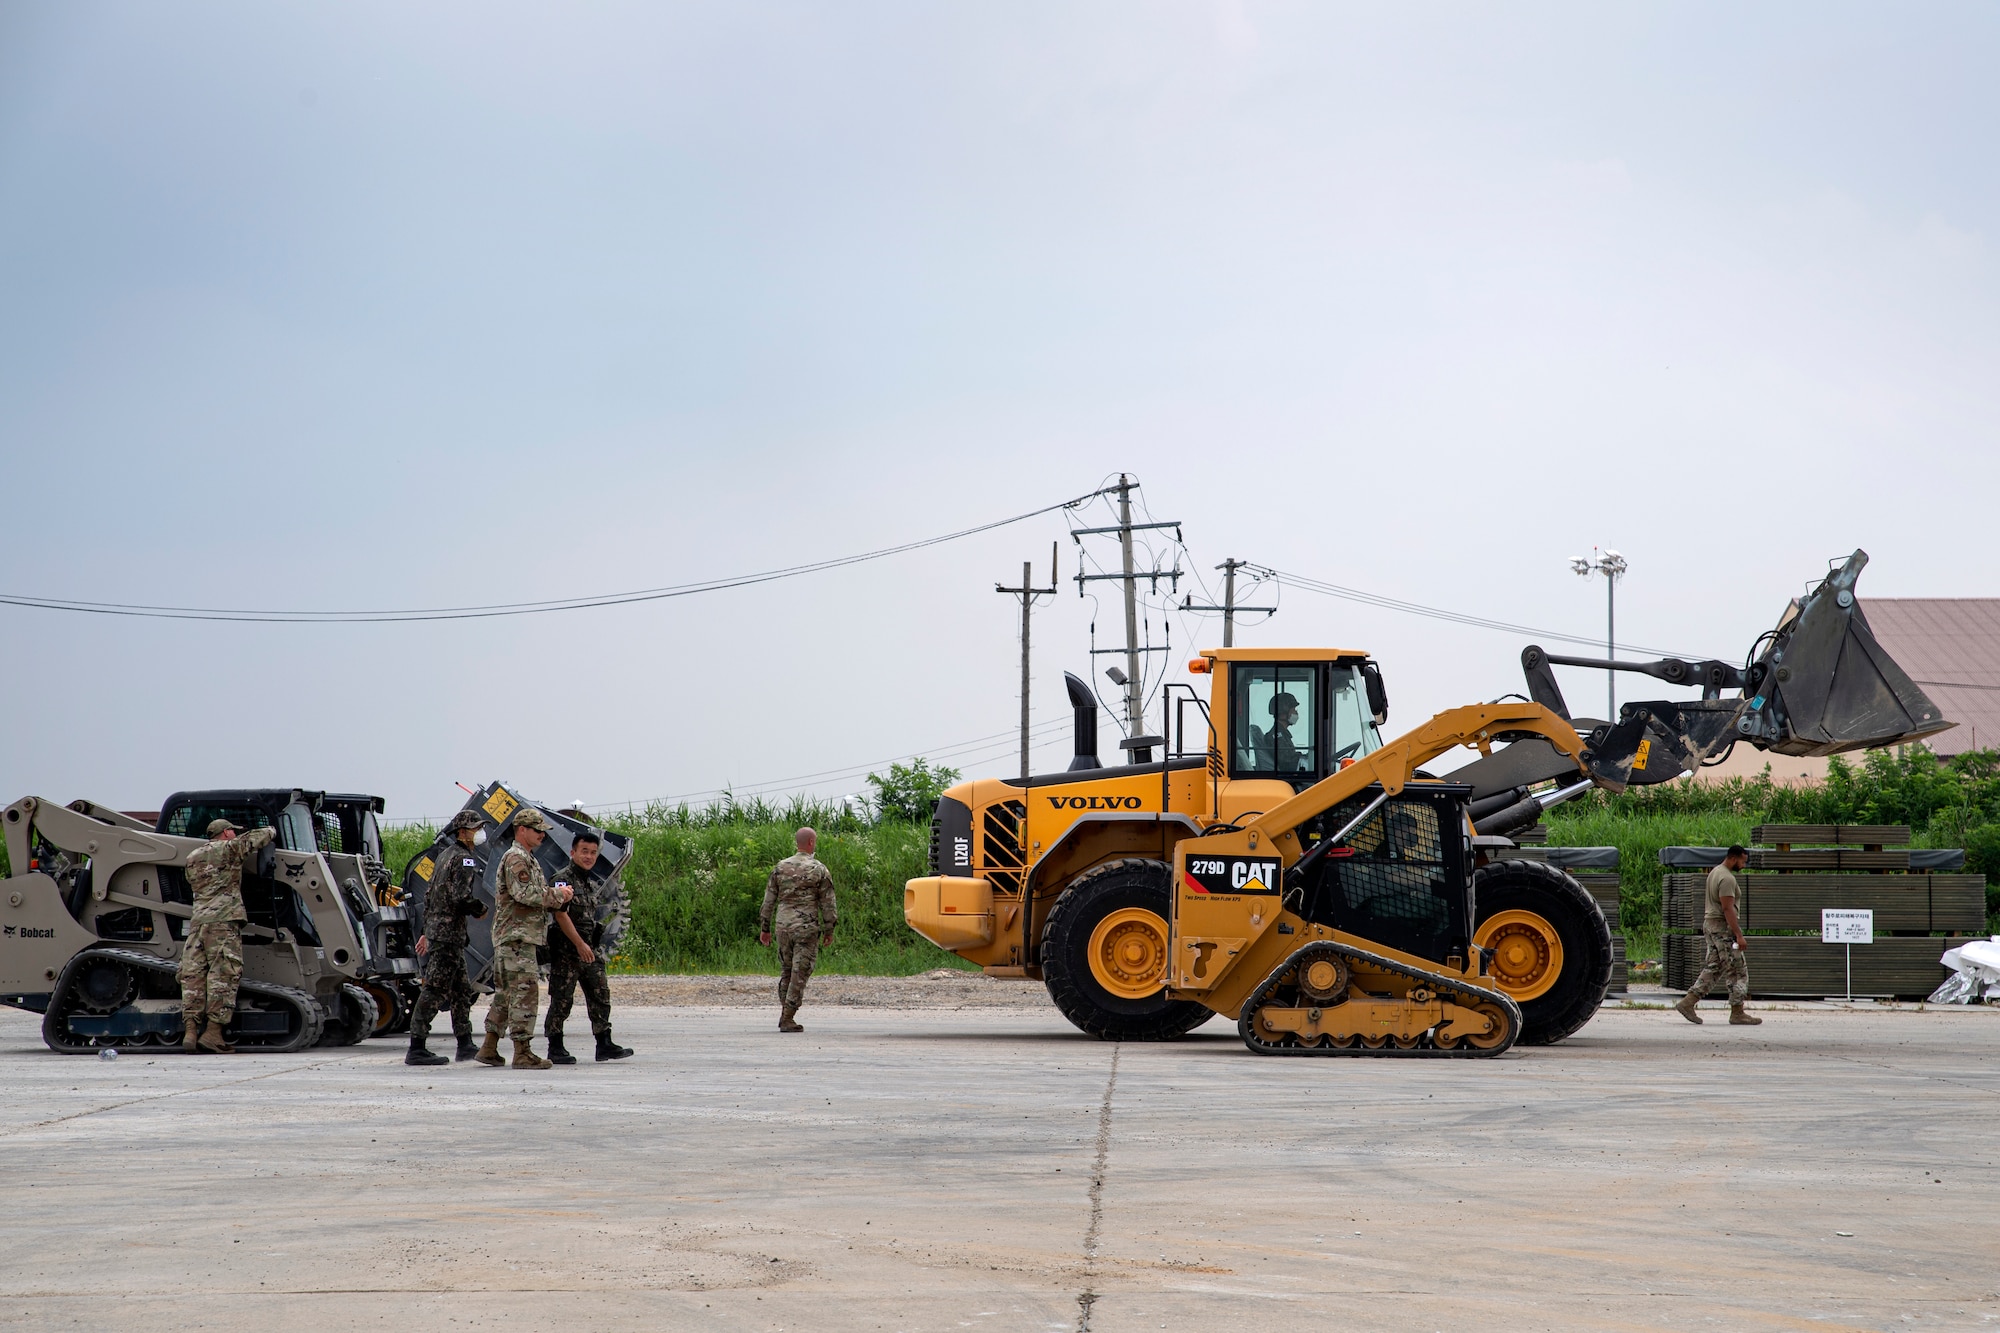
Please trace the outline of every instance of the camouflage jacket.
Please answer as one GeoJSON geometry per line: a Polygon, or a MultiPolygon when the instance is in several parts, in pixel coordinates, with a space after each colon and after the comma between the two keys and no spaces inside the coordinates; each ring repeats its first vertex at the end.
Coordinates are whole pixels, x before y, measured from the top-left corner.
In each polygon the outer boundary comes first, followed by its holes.
{"type": "Polygon", "coordinates": [[[468,919],[482,906],[476,892],[483,873],[483,862],[454,838],[446,848],[436,853],[433,877],[425,895],[424,934],[433,947],[464,947],[467,941],[468,919]]]}
{"type": "Polygon", "coordinates": [[[276,829],[265,827],[240,834],[233,839],[214,839],[191,854],[186,865],[186,875],[192,894],[193,906],[192,925],[247,920],[241,892],[243,866],[260,851],[276,842],[276,829]]]}
{"type": "Polygon", "coordinates": [[[602,927],[598,920],[598,888],[590,872],[583,871],[572,862],[565,865],[557,876],[557,881],[569,883],[575,893],[567,907],[552,913],[546,942],[552,953],[559,952],[574,957],[575,950],[555,917],[559,912],[566,911],[580,938],[595,951],[602,937],[602,927]]]}
{"type": "Polygon", "coordinates": [[[536,857],[516,844],[509,847],[502,858],[496,883],[492,941],[496,948],[506,944],[538,945],[543,943],[548,927],[548,909],[557,906],[560,900],[554,889],[548,886],[536,857]]]}
{"type": "Polygon", "coordinates": [[[769,877],[760,914],[760,933],[772,929],[775,915],[776,930],[784,931],[832,931],[836,918],[835,894],[830,874],[824,866],[810,855],[798,854],[781,861],[769,877]]]}

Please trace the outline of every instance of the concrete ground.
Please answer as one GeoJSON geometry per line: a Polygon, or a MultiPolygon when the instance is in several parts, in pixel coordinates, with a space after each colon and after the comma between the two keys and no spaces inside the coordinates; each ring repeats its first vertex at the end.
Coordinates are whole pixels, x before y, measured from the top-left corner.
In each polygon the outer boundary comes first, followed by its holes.
{"type": "Polygon", "coordinates": [[[289,1056],[72,1058],[45,1051],[34,1016],[0,1009],[0,1328],[415,1329],[1360,1330],[1981,1328],[2000,1324],[2000,1012],[1766,1008],[1763,1028],[1693,1027],[1662,1009],[1607,1010],[1568,1044],[1487,1061],[1279,1060],[1249,1055],[1223,1020],[1178,1044],[1116,1046],[1080,1037],[1046,1007],[956,1010],[808,1006],[805,1035],[780,1037],[767,1010],[626,1007],[617,1027],[638,1058],[545,1073],[403,1066],[399,1042],[289,1056]]]}

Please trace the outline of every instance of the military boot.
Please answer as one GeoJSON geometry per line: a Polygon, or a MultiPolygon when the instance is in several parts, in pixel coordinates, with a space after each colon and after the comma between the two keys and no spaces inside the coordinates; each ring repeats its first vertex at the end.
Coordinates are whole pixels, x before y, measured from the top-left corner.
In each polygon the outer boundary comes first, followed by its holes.
{"type": "Polygon", "coordinates": [[[1735,1002],[1731,1004],[1729,1021],[1730,1025],[1760,1025],[1763,1020],[1746,1012],[1743,1002],[1735,1002]]]}
{"type": "Polygon", "coordinates": [[[1694,991],[1689,991],[1673,1007],[1675,1011],[1679,1013],[1691,1023],[1700,1025],[1704,1022],[1695,1010],[1700,998],[1694,991]]]}
{"type": "Polygon", "coordinates": [[[627,1058],[634,1054],[633,1049],[616,1045],[609,1030],[596,1035],[596,1046],[595,1059],[600,1062],[627,1058]]]}
{"type": "Polygon", "coordinates": [[[568,1052],[564,1043],[564,1035],[559,1031],[547,1033],[548,1060],[554,1065],[574,1065],[578,1062],[576,1057],[568,1052]]]}
{"type": "Polygon", "coordinates": [[[413,1032],[410,1039],[409,1048],[405,1058],[405,1064],[412,1066],[433,1066],[447,1064],[451,1062],[443,1055],[430,1052],[427,1047],[428,1033],[417,1033],[413,1032]]]}
{"type": "Polygon", "coordinates": [[[184,1034],[183,1047],[187,1053],[192,1054],[197,1052],[203,1025],[199,1019],[184,1018],[184,1034]]]}
{"type": "Polygon", "coordinates": [[[805,1031],[803,1027],[795,1021],[796,1007],[791,1005],[785,1005],[782,1010],[777,1029],[782,1033],[793,1033],[805,1031]]]}
{"type": "Polygon", "coordinates": [[[518,1069],[534,1069],[545,1070],[553,1067],[553,1063],[535,1054],[528,1039],[520,1039],[513,1042],[514,1053],[511,1067],[518,1069]]]}
{"type": "Polygon", "coordinates": [[[222,1025],[218,1023],[210,1023],[198,1041],[197,1050],[220,1054],[236,1054],[236,1048],[227,1041],[222,1032],[222,1025]]]}
{"type": "Polygon", "coordinates": [[[461,1033],[456,1036],[457,1048],[454,1059],[460,1063],[474,1059],[479,1047],[473,1040],[469,1033],[461,1033]]]}
{"type": "Polygon", "coordinates": [[[498,1052],[498,1034],[489,1030],[485,1035],[484,1041],[473,1057],[480,1063],[493,1067],[503,1067],[507,1061],[498,1052]]]}

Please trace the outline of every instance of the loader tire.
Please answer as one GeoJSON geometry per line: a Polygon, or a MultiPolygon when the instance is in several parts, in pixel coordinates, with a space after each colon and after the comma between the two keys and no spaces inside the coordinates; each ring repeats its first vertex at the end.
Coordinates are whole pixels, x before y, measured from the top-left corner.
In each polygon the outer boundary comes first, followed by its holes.
{"type": "Polygon", "coordinates": [[[1171,869],[1161,862],[1135,858],[1116,861],[1097,867],[1070,885],[1054,904],[1042,935],[1041,959],[1046,987],[1059,1010],[1080,1030],[1107,1040],[1175,1040],[1214,1016],[1214,1011],[1196,1002],[1164,999],[1166,923],[1170,912],[1171,869]],[[1103,951],[1110,933],[1123,928],[1137,937],[1133,946],[1141,953],[1157,947],[1162,984],[1142,995],[1143,979],[1099,975],[1106,961],[1092,968],[1093,939],[1103,951]]]}
{"type": "Polygon", "coordinates": [[[1474,874],[1475,943],[1497,951],[1486,980],[1514,998],[1522,1013],[1521,1045],[1547,1045],[1559,1042],[1583,1026],[1596,1013],[1608,989],[1612,959],[1611,932],[1600,908],[1580,883],[1557,867],[1530,861],[1503,861],[1480,868],[1474,874]]]}

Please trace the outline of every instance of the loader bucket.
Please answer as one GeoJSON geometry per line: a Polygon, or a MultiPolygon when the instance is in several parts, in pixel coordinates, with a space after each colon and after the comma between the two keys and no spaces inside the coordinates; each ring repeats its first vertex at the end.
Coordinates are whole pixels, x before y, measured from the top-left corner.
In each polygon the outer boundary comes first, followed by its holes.
{"type": "Polygon", "coordinates": [[[1820,756],[1921,740],[1954,726],[1875,639],[1853,589],[1869,557],[1858,549],[1808,596],[1791,604],[1751,668],[1745,710],[1737,722],[1737,732],[1761,748],[1787,755],[1820,756]]]}

